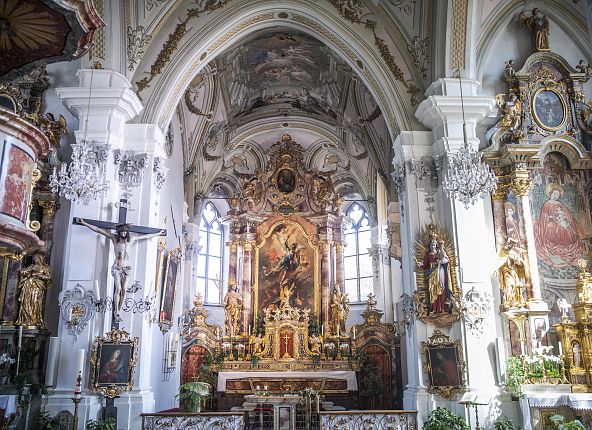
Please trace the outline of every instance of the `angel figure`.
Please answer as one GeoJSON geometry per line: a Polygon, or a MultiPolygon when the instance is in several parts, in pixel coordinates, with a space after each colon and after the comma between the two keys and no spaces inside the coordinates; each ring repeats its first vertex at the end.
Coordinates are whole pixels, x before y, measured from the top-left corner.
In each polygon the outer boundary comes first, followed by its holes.
{"type": "Polygon", "coordinates": [[[68,135],[67,124],[65,117],[60,114],[58,119],[56,122],[54,114],[48,112],[44,117],[38,113],[26,114],[25,117],[35,124],[38,127],[42,128],[49,141],[55,148],[59,149],[61,136],[65,136],[68,135]]]}
{"type": "Polygon", "coordinates": [[[498,94],[495,98],[496,103],[502,113],[502,117],[498,125],[501,127],[507,128],[512,131],[516,130],[521,126],[522,112],[522,102],[520,101],[515,93],[510,93],[507,101],[504,98],[504,94],[498,94]]]}
{"type": "Polygon", "coordinates": [[[527,27],[532,31],[534,38],[534,43],[535,51],[550,51],[549,40],[549,21],[547,17],[540,12],[539,8],[533,8],[531,17],[527,17],[523,12],[519,17],[521,25],[527,27]]]}
{"type": "Polygon", "coordinates": [[[265,337],[262,335],[255,335],[251,340],[252,355],[257,356],[261,355],[263,353],[265,346],[265,337]]]}

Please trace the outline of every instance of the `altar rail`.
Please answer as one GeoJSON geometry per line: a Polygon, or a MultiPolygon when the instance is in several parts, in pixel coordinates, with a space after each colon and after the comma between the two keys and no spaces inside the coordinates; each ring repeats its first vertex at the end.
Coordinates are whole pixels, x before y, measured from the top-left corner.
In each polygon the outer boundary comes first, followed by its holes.
{"type": "Polygon", "coordinates": [[[237,412],[195,413],[184,413],[178,412],[176,413],[164,413],[142,414],[142,430],[183,430],[187,429],[196,430],[217,430],[221,429],[230,430],[244,430],[244,417],[242,412],[237,412]]]}
{"type": "Polygon", "coordinates": [[[321,430],[417,430],[417,411],[413,410],[378,410],[374,411],[336,411],[320,412],[321,422],[321,430]]]}

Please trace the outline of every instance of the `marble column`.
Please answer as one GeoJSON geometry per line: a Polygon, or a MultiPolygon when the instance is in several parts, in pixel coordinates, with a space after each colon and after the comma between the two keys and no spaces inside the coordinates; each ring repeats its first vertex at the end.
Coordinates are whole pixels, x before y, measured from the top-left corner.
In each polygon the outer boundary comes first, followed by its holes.
{"type": "Polygon", "coordinates": [[[242,283],[243,305],[243,333],[247,333],[249,324],[251,324],[251,318],[250,318],[253,308],[253,266],[254,262],[253,255],[255,240],[245,240],[241,243],[243,252],[243,264],[242,283]]]}
{"type": "Polygon", "coordinates": [[[492,195],[492,200],[493,212],[495,223],[495,232],[496,248],[499,250],[505,244],[506,230],[505,212],[504,205],[506,197],[508,185],[506,184],[498,184],[496,191],[492,195]]]}
{"type": "Polygon", "coordinates": [[[542,301],[540,278],[537,263],[536,247],[534,235],[534,227],[530,203],[530,189],[532,181],[528,170],[516,169],[512,179],[511,187],[519,202],[519,206],[520,217],[523,223],[525,234],[529,268],[531,277],[531,291],[528,292],[528,307],[532,310],[547,310],[547,304],[542,301]]]}
{"type": "Polygon", "coordinates": [[[334,247],[335,251],[335,282],[344,287],[344,253],[345,243],[338,241],[340,242],[336,242],[334,247]]]}
{"type": "Polygon", "coordinates": [[[318,244],[320,256],[320,285],[321,293],[321,305],[322,323],[324,326],[325,332],[328,334],[330,317],[330,305],[332,284],[331,273],[331,242],[325,239],[319,240],[318,244]]]}

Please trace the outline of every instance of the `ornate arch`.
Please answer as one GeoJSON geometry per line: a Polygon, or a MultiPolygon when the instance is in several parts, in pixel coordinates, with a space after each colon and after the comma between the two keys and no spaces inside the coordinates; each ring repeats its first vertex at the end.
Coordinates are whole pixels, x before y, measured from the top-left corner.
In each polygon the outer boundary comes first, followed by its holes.
{"type": "MultiPolygon", "coordinates": [[[[335,10],[325,9],[319,4],[268,0],[264,1],[251,1],[227,5],[222,10],[211,13],[212,19],[205,25],[196,26],[174,40],[175,48],[181,39],[184,43],[180,49],[172,49],[168,39],[161,50],[161,39],[156,39],[144,57],[132,80],[137,83],[147,75],[142,71],[148,69],[152,63],[160,61],[157,75],[152,76],[149,86],[138,93],[144,99],[145,109],[140,122],[158,123],[162,129],[166,127],[187,86],[193,77],[202,70],[211,59],[253,32],[266,28],[280,25],[302,31],[320,40],[346,61],[365,83],[385,114],[390,133],[393,137],[399,129],[410,129],[417,124],[409,98],[402,83],[395,81],[388,66],[374,47],[373,41],[345,20],[335,10]],[[160,58],[157,53],[167,49],[168,53],[160,58]]],[[[178,16],[172,16],[170,22],[177,22],[178,16]]]]}

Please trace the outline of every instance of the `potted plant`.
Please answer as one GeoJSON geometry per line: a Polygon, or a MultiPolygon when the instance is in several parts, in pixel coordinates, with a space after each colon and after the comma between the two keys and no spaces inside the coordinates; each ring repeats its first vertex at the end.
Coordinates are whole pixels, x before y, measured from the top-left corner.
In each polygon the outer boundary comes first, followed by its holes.
{"type": "Polygon", "coordinates": [[[509,356],[506,361],[505,385],[512,395],[519,398],[523,396],[522,387],[528,380],[523,361],[521,357],[509,356]]]}
{"type": "Polygon", "coordinates": [[[202,403],[209,396],[211,388],[211,384],[199,381],[191,382],[180,385],[179,390],[179,394],[175,397],[178,397],[184,405],[185,412],[201,413],[202,403]]]}
{"type": "Polygon", "coordinates": [[[578,420],[573,420],[565,423],[565,418],[561,415],[554,415],[548,418],[550,420],[556,430],[586,430],[582,423],[578,420]]]}
{"type": "Polygon", "coordinates": [[[88,420],[85,426],[85,430],[116,430],[116,421],[112,418],[99,418],[95,420],[88,420]]]}
{"type": "Polygon", "coordinates": [[[37,421],[37,430],[59,430],[59,423],[57,419],[53,417],[46,411],[42,411],[39,415],[37,421]]]}
{"type": "Polygon", "coordinates": [[[522,427],[518,426],[517,426],[506,416],[502,417],[504,418],[499,419],[494,423],[495,429],[496,430],[522,430],[522,427]]]}
{"type": "Polygon", "coordinates": [[[428,421],[422,427],[423,430],[470,430],[470,428],[466,422],[465,419],[455,414],[446,408],[438,407],[430,413],[428,417],[428,421]]]}

